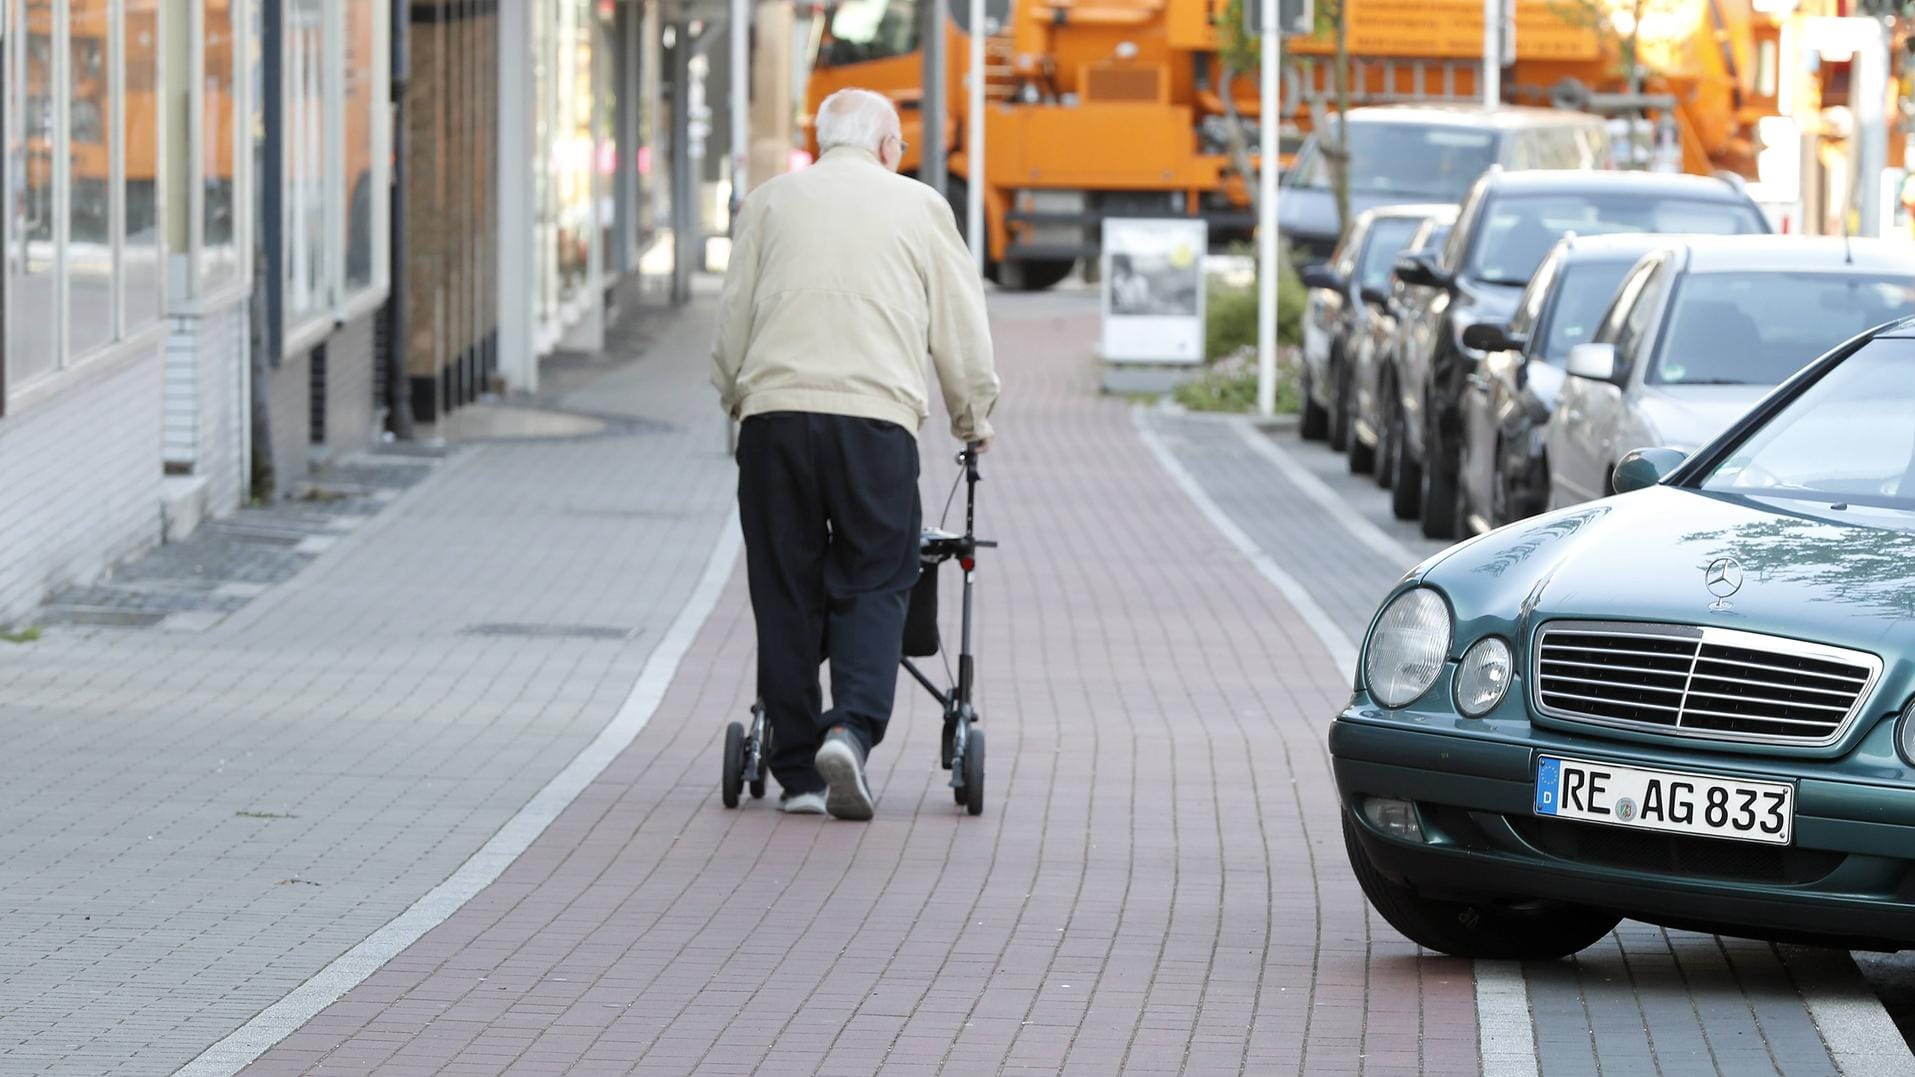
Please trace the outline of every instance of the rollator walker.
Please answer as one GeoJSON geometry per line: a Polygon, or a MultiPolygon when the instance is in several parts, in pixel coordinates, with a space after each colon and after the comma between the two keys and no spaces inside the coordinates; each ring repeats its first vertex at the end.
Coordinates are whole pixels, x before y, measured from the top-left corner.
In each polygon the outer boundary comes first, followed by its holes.
{"type": "MultiPolygon", "coordinates": [[[[966,492],[964,533],[958,534],[938,528],[924,528],[920,535],[921,575],[910,593],[901,666],[942,706],[941,767],[951,772],[949,783],[955,801],[973,816],[982,815],[985,803],[985,736],[973,701],[975,684],[972,645],[974,580],[977,550],[996,547],[998,543],[975,537],[975,490],[981,479],[976,442],[956,454],[966,492]],[[954,681],[947,689],[931,679],[913,659],[937,655],[942,648],[938,624],[939,568],[955,559],[963,573],[960,643],[954,681]]],[[[751,707],[749,724],[735,720],[726,727],[721,796],[725,808],[736,808],[745,789],[754,800],[765,796],[771,732],[761,699],[751,707]]],[[[947,680],[954,678],[946,663],[947,680]]]]}

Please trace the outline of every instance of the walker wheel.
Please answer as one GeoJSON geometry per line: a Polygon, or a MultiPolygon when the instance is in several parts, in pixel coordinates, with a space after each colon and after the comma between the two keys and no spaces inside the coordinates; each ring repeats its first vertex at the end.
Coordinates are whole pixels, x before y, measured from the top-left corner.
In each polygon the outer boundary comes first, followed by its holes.
{"type": "Polygon", "coordinates": [[[982,815],[985,804],[985,734],[973,725],[968,732],[963,757],[964,786],[960,790],[964,795],[963,803],[971,816],[982,815]]]}
{"type": "Polygon", "coordinates": [[[771,748],[771,737],[768,725],[759,726],[757,716],[761,711],[762,707],[754,707],[754,728],[760,728],[764,730],[757,745],[758,777],[752,780],[748,785],[750,796],[754,799],[763,799],[766,794],[771,748]]]}
{"type": "Polygon", "coordinates": [[[729,809],[737,807],[739,803],[744,763],[744,728],[742,723],[734,721],[727,726],[725,737],[721,795],[724,806],[729,809]]]}

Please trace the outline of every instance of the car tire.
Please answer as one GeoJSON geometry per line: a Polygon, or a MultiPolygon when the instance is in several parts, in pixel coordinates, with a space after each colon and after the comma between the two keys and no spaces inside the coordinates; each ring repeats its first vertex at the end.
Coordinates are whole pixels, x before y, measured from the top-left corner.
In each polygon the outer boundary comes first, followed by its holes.
{"type": "Polygon", "coordinates": [[[1302,364],[1302,374],[1300,382],[1300,394],[1301,398],[1299,428],[1299,435],[1304,440],[1324,440],[1328,433],[1329,417],[1328,410],[1314,402],[1312,380],[1307,362],[1302,364]]]}
{"type": "Polygon", "coordinates": [[[1348,466],[1351,474],[1359,475],[1371,473],[1377,469],[1377,446],[1364,444],[1353,430],[1350,436],[1348,451],[1348,466]]]}
{"type": "Polygon", "coordinates": [[[1377,426],[1378,441],[1375,450],[1375,464],[1372,475],[1377,485],[1384,490],[1391,489],[1396,471],[1399,441],[1394,432],[1396,409],[1394,391],[1385,381],[1379,391],[1377,426]]]}
{"type": "Polygon", "coordinates": [[[1386,878],[1372,865],[1357,839],[1354,824],[1345,812],[1343,826],[1347,854],[1362,891],[1379,914],[1394,928],[1417,945],[1452,956],[1473,959],[1550,961],[1573,955],[1606,937],[1622,919],[1619,914],[1596,909],[1542,902],[1518,907],[1479,902],[1450,902],[1423,897],[1410,887],[1386,878]]]}
{"type": "Polygon", "coordinates": [[[1342,452],[1350,447],[1352,434],[1351,397],[1351,376],[1346,362],[1339,356],[1333,355],[1329,369],[1331,382],[1330,393],[1328,440],[1331,450],[1342,452]]]}
{"type": "Polygon", "coordinates": [[[1456,467],[1453,455],[1445,444],[1435,423],[1431,422],[1425,430],[1425,452],[1421,474],[1421,529],[1425,537],[1438,540],[1455,538],[1459,527],[1456,467]]]}
{"type": "Polygon", "coordinates": [[[1410,456],[1407,446],[1406,419],[1399,405],[1393,406],[1391,422],[1392,465],[1391,506],[1395,518],[1406,521],[1416,519],[1421,507],[1422,473],[1420,464],[1410,456]]]}

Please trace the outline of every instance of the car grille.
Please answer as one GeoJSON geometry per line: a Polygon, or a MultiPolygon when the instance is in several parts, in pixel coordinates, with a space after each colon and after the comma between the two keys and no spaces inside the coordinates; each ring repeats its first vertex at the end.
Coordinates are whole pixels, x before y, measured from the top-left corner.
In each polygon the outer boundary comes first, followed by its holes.
{"type": "Polygon", "coordinates": [[[1709,627],[1635,623],[1558,621],[1545,624],[1538,632],[1534,650],[1533,691],[1539,712],[1556,717],[1709,739],[1826,746],[1838,739],[1859,711],[1880,672],[1881,662],[1876,656],[1771,636],[1709,627]]]}
{"type": "Polygon", "coordinates": [[[1511,816],[1508,822],[1526,842],[1545,854],[1577,863],[1687,877],[1727,879],[1759,883],[1804,884],[1822,880],[1839,867],[1847,856],[1837,852],[1626,830],[1599,825],[1511,816]]]}

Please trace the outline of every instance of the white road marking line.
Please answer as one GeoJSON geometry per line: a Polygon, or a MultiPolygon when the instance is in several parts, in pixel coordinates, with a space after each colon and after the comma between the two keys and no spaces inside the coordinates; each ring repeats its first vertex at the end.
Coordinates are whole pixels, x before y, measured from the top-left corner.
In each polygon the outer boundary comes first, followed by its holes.
{"type": "Polygon", "coordinates": [[[1132,408],[1133,423],[1141,439],[1157,459],[1160,465],[1203,515],[1284,597],[1323,644],[1340,670],[1353,674],[1356,667],[1356,648],[1351,639],[1299,581],[1280,566],[1212,500],[1197,481],[1175,457],[1149,423],[1143,404],[1132,408]]]}
{"type": "Polygon", "coordinates": [[[735,507],[723,526],[699,582],[647,660],[631,692],[608,725],[445,881],[290,993],[177,1071],[177,1077],[228,1077],[244,1068],[446,919],[497,878],[643,730],[661,702],[692,642],[716,605],[735,564],[743,541],[735,507]]]}
{"type": "Polygon", "coordinates": [[[1231,424],[1252,451],[1270,463],[1354,537],[1390,562],[1406,569],[1427,559],[1427,555],[1419,555],[1355,510],[1346,499],[1303,465],[1247,418],[1233,418],[1231,424]]]}
{"type": "Polygon", "coordinates": [[[1780,950],[1814,1022],[1840,1073],[1847,1077],[1904,1077],[1915,1072],[1915,1056],[1881,1002],[1844,952],[1805,947],[1785,947],[1780,950]]]}
{"type": "Polygon", "coordinates": [[[1525,979],[1520,963],[1514,961],[1479,960],[1474,962],[1476,1003],[1478,1012],[1480,1061],[1482,1077],[1536,1077],[1539,1071],[1534,1029],[1525,979]]]}
{"type": "MultiPolygon", "coordinates": [[[[1482,1077],[1535,1077],[1539,1072],[1526,984],[1519,963],[1503,961],[1474,962],[1482,1077]]],[[[1142,405],[1133,408],[1133,422],[1160,464],[1208,520],[1283,594],[1344,670],[1355,671],[1357,655],[1351,640],[1294,577],[1279,566],[1214,502],[1150,428],[1142,405]]],[[[1387,558],[1407,567],[1421,559],[1351,509],[1336,493],[1275,446],[1248,421],[1232,422],[1256,453],[1272,463],[1357,538],[1387,558]]]]}

